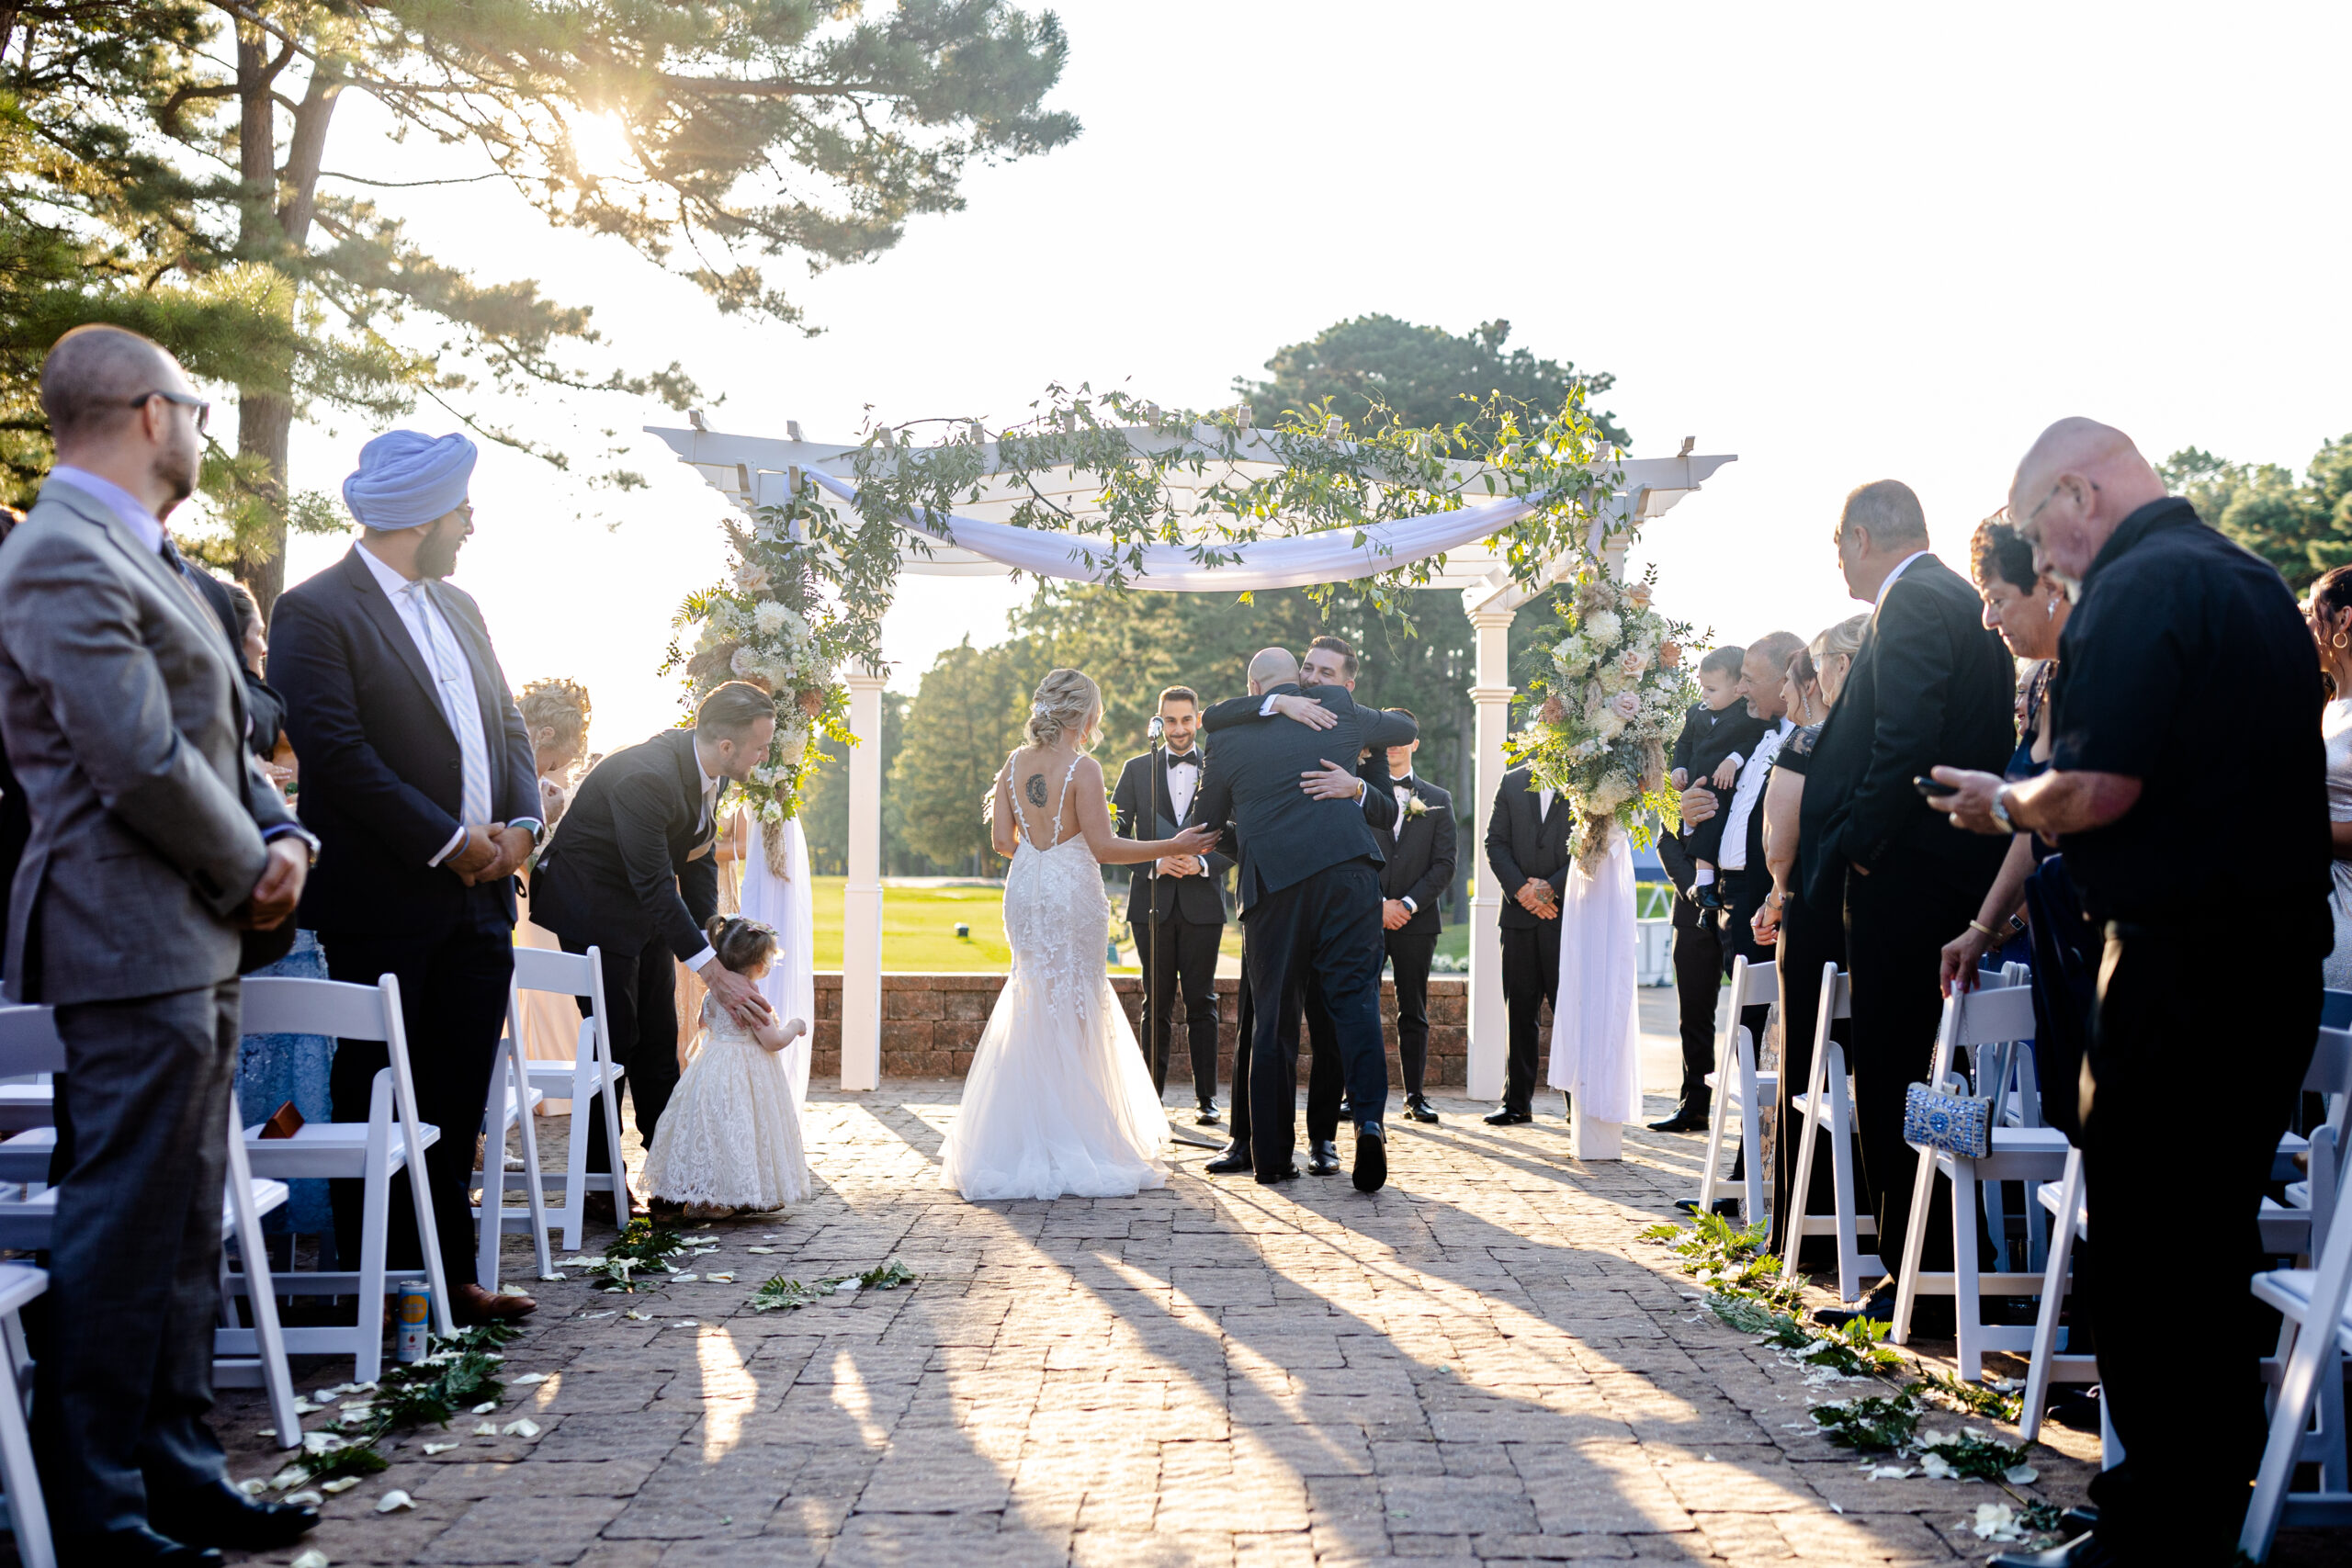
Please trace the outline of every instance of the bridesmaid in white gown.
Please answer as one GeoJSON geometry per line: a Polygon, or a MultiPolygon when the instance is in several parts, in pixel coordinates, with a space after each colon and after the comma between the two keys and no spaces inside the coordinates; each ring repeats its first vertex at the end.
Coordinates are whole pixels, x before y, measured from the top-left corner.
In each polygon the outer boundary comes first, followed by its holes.
{"type": "Polygon", "coordinates": [[[967,1078],[961,1106],[944,1141],[942,1183],[971,1201],[1124,1196],[1165,1184],[1167,1121],[1129,1025],[1109,983],[1105,960],[1112,914],[1099,866],[1206,852],[1216,835],[1198,826],[1165,841],[1123,840],[1113,832],[1100,765],[1085,753],[1101,716],[1100,691],[1085,673],[1065,669],[1050,671],[1035,693],[1025,746],[1013,753],[995,783],[990,818],[996,852],[1012,857],[1002,906],[1012,964],[967,1078]]]}

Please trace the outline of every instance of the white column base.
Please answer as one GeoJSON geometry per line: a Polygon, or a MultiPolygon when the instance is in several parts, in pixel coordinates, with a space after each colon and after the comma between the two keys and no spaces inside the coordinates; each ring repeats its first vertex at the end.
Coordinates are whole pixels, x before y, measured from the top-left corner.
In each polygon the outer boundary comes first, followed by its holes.
{"type": "Polygon", "coordinates": [[[1623,1124],[1589,1119],[1579,1105],[1572,1107],[1570,1118],[1570,1151],[1572,1157],[1584,1161],[1618,1160],[1623,1158],[1622,1145],[1623,1124]]]}

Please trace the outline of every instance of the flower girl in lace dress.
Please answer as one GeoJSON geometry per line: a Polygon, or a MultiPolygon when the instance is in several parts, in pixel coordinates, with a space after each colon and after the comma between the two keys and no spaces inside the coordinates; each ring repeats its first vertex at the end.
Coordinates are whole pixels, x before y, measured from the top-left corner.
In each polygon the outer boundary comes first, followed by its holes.
{"type": "MultiPolygon", "coordinates": [[[[703,1039],[662,1115],[644,1166],[643,1179],[655,1197],[686,1205],[689,1215],[700,1219],[773,1210],[806,1199],[808,1177],[798,1115],[780,1054],[808,1029],[805,1020],[795,1018],[747,1028],[707,998],[702,1007],[703,1039]]],[[[775,957],[778,939],[773,928],[737,915],[721,915],[708,922],[706,933],[720,964],[754,981],[763,976],[775,957]]]]}

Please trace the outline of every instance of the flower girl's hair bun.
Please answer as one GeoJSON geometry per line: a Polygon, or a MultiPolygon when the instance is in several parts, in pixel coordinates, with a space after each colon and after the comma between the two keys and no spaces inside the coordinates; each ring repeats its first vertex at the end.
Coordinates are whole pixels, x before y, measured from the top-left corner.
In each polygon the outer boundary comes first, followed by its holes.
{"type": "Polygon", "coordinates": [[[1053,747],[1067,736],[1082,750],[1091,739],[1092,720],[1100,714],[1101,697],[1097,684],[1082,671],[1067,668],[1052,670],[1035,688],[1030,716],[1024,729],[1030,744],[1042,748],[1053,747]]]}
{"type": "Polygon", "coordinates": [[[719,963],[732,972],[746,974],[773,959],[779,944],[776,931],[768,925],[737,915],[717,915],[705,924],[705,934],[719,963]]]}

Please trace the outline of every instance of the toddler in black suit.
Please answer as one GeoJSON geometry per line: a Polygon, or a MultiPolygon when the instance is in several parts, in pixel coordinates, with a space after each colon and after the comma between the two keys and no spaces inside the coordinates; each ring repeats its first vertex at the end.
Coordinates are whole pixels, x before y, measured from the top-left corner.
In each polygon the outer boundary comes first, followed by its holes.
{"type": "Polygon", "coordinates": [[[1746,649],[1736,645],[1715,648],[1702,660],[1699,676],[1702,700],[1690,709],[1672,754],[1672,779],[1677,791],[1687,789],[1694,779],[1702,779],[1718,798],[1718,812],[1705,822],[1682,829],[1681,841],[1695,863],[1691,897],[1702,908],[1712,909],[1724,906],[1716,883],[1716,861],[1738,772],[1765,732],[1765,721],[1751,716],[1738,691],[1746,649]]]}

